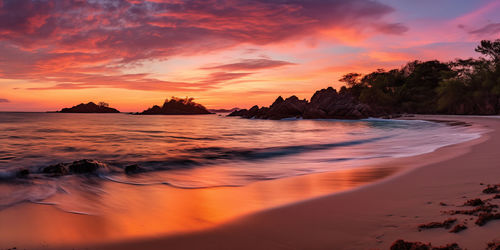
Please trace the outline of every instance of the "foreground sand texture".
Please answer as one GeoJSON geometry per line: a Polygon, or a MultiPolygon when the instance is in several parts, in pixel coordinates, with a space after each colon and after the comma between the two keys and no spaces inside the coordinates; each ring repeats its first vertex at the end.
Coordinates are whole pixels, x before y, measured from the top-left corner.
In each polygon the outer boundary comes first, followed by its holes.
{"type": "MultiPolygon", "coordinates": [[[[492,195],[481,194],[483,187],[480,183],[500,183],[500,155],[498,151],[500,147],[500,119],[436,116],[418,116],[422,119],[458,120],[482,125],[492,130],[480,139],[463,144],[446,147],[426,155],[398,160],[393,164],[409,164],[420,167],[385,181],[349,192],[324,197],[261,212],[212,229],[193,233],[163,238],[89,247],[93,249],[388,249],[396,239],[429,242],[437,246],[453,242],[457,242],[462,248],[475,249],[484,249],[489,241],[500,238],[500,221],[493,221],[481,227],[468,221],[468,229],[456,234],[444,229],[432,229],[419,232],[417,228],[419,224],[444,220],[451,216],[440,213],[445,210],[458,209],[467,199],[478,198],[486,199],[492,195]],[[440,206],[440,201],[451,205],[446,207],[440,206]]],[[[454,216],[461,220],[473,216],[454,216]]]]}

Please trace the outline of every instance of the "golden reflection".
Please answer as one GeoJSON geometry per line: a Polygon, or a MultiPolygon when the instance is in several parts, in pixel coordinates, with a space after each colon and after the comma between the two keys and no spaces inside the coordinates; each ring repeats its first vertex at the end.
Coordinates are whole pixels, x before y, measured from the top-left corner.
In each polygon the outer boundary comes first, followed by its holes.
{"type": "MultiPolygon", "coordinates": [[[[84,215],[62,212],[53,206],[36,204],[22,204],[3,210],[0,214],[0,243],[18,247],[45,246],[112,241],[134,238],[148,237],[202,229],[222,223],[253,212],[349,189],[386,177],[398,171],[399,167],[378,167],[342,170],[334,172],[307,175],[253,183],[243,187],[225,187],[198,189],[178,189],[164,185],[134,186],[110,182],[101,182],[104,193],[96,195],[90,199],[95,204],[87,204],[100,212],[98,215],[84,215]]],[[[79,200],[75,202],[90,202],[79,200]]]]}

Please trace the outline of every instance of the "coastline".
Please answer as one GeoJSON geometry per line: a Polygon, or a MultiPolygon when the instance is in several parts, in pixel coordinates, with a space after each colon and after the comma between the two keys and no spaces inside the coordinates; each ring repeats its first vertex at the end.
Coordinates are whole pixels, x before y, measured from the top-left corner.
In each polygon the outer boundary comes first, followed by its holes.
{"type": "MultiPolygon", "coordinates": [[[[94,216],[71,214],[61,211],[54,207],[28,203],[19,205],[0,212],[0,220],[6,222],[4,227],[0,226],[0,232],[12,231],[17,243],[5,247],[52,249],[86,248],[91,249],[134,249],[138,248],[157,249],[172,248],[201,249],[247,249],[262,248],[266,249],[327,248],[335,247],[346,249],[386,248],[393,242],[383,238],[390,238],[390,234],[382,233],[369,238],[367,232],[372,233],[389,229],[397,230],[401,222],[395,219],[407,218],[411,216],[397,217],[398,212],[391,212],[391,203],[387,201],[377,201],[380,186],[394,187],[394,181],[411,176],[427,166],[452,160],[468,152],[470,148],[488,141],[491,132],[483,134],[480,138],[463,143],[443,147],[431,153],[408,157],[392,159],[351,171],[346,171],[319,173],[253,183],[247,186],[235,188],[216,188],[208,190],[179,190],[162,187],[162,192],[168,191],[164,196],[184,197],[186,201],[194,195],[205,195],[232,198],[211,200],[219,210],[215,215],[211,210],[208,214],[217,218],[203,226],[166,235],[153,234],[157,238],[129,237],[125,240],[111,237],[112,228],[109,224],[113,219],[106,221],[94,216]],[[256,195],[255,190],[265,190],[272,191],[268,200],[280,200],[266,207],[248,207],[244,200],[256,195]],[[33,245],[19,244],[27,234],[36,234],[35,238],[44,239],[33,245]],[[372,213],[362,210],[373,204],[378,205],[388,204],[383,208],[377,207],[372,213]],[[381,227],[365,222],[386,223],[390,227],[381,227]],[[91,241],[100,236],[104,237],[102,242],[91,241]],[[89,239],[75,245],[75,239],[89,239]],[[295,199],[284,199],[280,196],[295,196],[295,199]],[[224,206],[233,208],[224,212],[224,206]],[[34,223],[40,229],[31,229],[34,223]],[[59,232],[61,228],[65,228],[65,233],[59,232]],[[54,245],[54,238],[60,243],[54,245]],[[373,194],[367,196],[366,192],[373,194]],[[96,232],[90,231],[95,228],[96,232]]],[[[410,119],[429,120],[435,119],[456,121],[464,119],[475,124],[482,125],[481,120],[487,119],[494,121],[499,119],[467,117],[437,116],[418,116],[410,119]]],[[[414,225],[407,223],[414,232],[417,224],[430,222],[430,212],[425,215],[417,215],[422,221],[414,217],[414,225]]],[[[175,213],[171,217],[160,216],[152,227],[166,227],[165,221],[175,217],[175,213]]],[[[133,213],[135,223],[140,223],[145,217],[141,214],[133,213]]],[[[147,227],[128,224],[127,229],[145,230],[147,227]]],[[[437,219],[440,214],[437,209],[434,213],[437,219]]],[[[163,207],[158,207],[155,211],[162,211],[163,207]]],[[[428,206],[426,200],[422,206],[428,206]]],[[[411,238],[400,237],[409,240],[415,240],[411,238]]],[[[429,232],[418,232],[423,235],[429,232]]],[[[422,239],[425,243],[430,240],[422,239]]],[[[146,224],[151,221],[144,220],[146,224]]],[[[141,213],[149,213],[145,210],[141,213]]]]}
{"type": "Polygon", "coordinates": [[[468,230],[455,234],[442,229],[436,229],[419,232],[416,225],[433,221],[442,221],[450,216],[440,212],[445,209],[438,203],[443,202],[459,207],[465,200],[478,197],[483,199],[488,197],[481,193],[482,187],[480,183],[496,184],[500,175],[500,169],[495,164],[499,159],[495,149],[500,146],[500,119],[485,117],[435,116],[417,116],[411,119],[434,119],[469,122],[487,127],[491,130],[478,139],[441,148],[431,153],[412,157],[396,159],[390,164],[411,165],[408,169],[376,183],[367,185],[345,192],[337,193],[258,212],[206,230],[145,240],[86,246],[90,249],[163,249],[167,248],[204,249],[325,249],[334,247],[340,249],[388,249],[393,242],[399,239],[414,241],[430,242],[436,246],[457,242],[461,247],[473,249],[486,247],[486,243],[499,237],[500,221],[493,221],[482,227],[471,225],[468,230]]]}

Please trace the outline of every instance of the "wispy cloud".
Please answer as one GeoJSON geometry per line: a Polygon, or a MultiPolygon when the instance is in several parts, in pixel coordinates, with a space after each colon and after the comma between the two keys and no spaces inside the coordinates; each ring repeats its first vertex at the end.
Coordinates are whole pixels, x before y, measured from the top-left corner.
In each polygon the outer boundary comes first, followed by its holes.
{"type": "Polygon", "coordinates": [[[285,61],[266,59],[245,59],[235,63],[223,64],[214,66],[204,67],[201,69],[210,70],[215,70],[213,69],[220,70],[234,71],[247,70],[256,70],[273,68],[285,66],[290,65],[295,65],[295,63],[285,61]]]}
{"type": "Polygon", "coordinates": [[[478,29],[473,30],[469,31],[470,34],[481,35],[494,35],[496,34],[500,36],[500,23],[490,23],[478,29]]]}
{"type": "MultiPolygon", "coordinates": [[[[25,79],[56,84],[49,87],[36,89],[58,88],[75,89],[108,86],[119,88],[144,89],[199,89],[214,87],[203,79],[196,83],[171,82],[152,79],[147,75],[133,77],[122,75],[121,68],[125,66],[133,66],[149,60],[162,60],[181,55],[196,55],[234,47],[243,44],[260,46],[318,35],[324,30],[335,29],[373,30],[383,34],[400,34],[408,30],[404,24],[384,22],[384,17],[395,11],[391,7],[373,0],[287,0],[281,1],[247,0],[238,1],[228,0],[152,0],[148,1],[116,0],[99,1],[83,0],[48,0],[44,1],[30,0],[0,0],[0,79],[25,79]]],[[[288,62],[262,59],[253,59],[234,63],[215,66],[210,70],[235,71],[254,70],[292,65],[288,62]]]]}
{"type": "Polygon", "coordinates": [[[0,103],[9,103],[10,101],[9,100],[4,98],[0,98],[0,103]]]}

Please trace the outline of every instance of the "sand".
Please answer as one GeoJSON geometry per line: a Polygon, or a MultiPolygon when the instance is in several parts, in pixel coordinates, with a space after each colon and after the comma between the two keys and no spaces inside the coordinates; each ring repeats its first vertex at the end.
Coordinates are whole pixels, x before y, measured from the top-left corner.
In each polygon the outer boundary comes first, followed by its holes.
{"type": "MultiPolygon", "coordinates": [[[[441,116],[418,116],[414,119],[428,119],[462,121],[487,127],[490,131],[478,139],[464,143],[441,148],[434,152],[414,157],[397,159],[386,164],[396,168],[405,167],[406,171],[401,171],[389,178],[351,190],[294,203],[258,212],[207,229],[161,237],[105,244],[72,246],[67,248],[84,249],[388,249],[393,242],[399,239],[414,241],[430,242],[436,246],[456,242],[463,248],[474,249],[484,249],[489,241],[500,238],[500,220],[492,221],[481,227],[474,224],[476,216],[464,215],[450,215],[441,212],[459,209],[471,209],[460,206],[466,201],[473,198],[490,199],[493,194],[483,194],[484,184],[500,184],[500,119],[493,118],[441,116]],[[417,227],[421,223],[441,222],[451,217],[457,218],[458,223],[466,223],[467,229],[458,233],[450,233],[448,229],[437,228],[419,231],[417,227]],[[439,203],[447,203],[445,207],[439,203]]],[[[491,200],[492,204],[500,204],[500,200],[491,200]]]]}
{"type": "MultiPolygon", "coordinates": [[[[459,233],[450,233],[445,229],[431,229],[419,232],[417,228],[418,224],[446,220],[450,215],[442,214],[441,211],[456,209],[469,198],[487,198],[492,196],[480,193],[484,187],[479,183],[500,183],[500,119],[487,118],[437,116],[417,116],[418,119],[456,120],[478,124],[488,127],[492,130],[479,139],[461,144],[445,147],[429,154],[397,160],[392,164],[405,164],[412,165],[413,169],[387,180],[351,191],[314,199],[260,212],[208,230],[169,237],[139,241],[97,246],[92,249],[194,249],[388,249],[396,239],[430,242],[434,245],[442,245],[456,241],[461,248],[476,249],[484,249],[489,241],[500,238],[500,221],[493,221],[481,227],[475,225],[473,221],[467,222],[469,228],[459,233]],[[440,201],[450,205],[441,207],[440,201]]],[[[460,220],[474,217],[455,215],[460,220]]]]}

